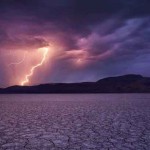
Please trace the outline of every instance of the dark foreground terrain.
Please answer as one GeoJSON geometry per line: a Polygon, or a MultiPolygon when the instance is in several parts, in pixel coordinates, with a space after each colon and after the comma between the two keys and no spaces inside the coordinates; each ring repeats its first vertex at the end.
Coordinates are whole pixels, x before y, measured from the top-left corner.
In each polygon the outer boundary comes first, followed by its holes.
{"type": "Polygon", "coordinates": [[[97,94],[99,95],[0,95],[0,150],[150,150],[150,95],[140,94],[104,95],[97,94]]]}
{"type": "Polygon", "coordinates": [[[14,86],[3,89],[0,89],[0,93],[6,94],[9,93],[150,93],[150,77],[144,77],[140,75],[123,75],[125,76],[111,77],[102,79],[96,82],[92,82],[76,83],[69,83],[71,84],[64,83],[50,84],[46,84],[34,86],[14,86]]]}

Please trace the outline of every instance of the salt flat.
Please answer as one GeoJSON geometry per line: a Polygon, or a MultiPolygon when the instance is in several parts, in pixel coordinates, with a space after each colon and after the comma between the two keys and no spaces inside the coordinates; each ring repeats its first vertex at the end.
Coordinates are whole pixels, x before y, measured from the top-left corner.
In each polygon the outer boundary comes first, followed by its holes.
{"type": "Polygon", "coordinates": [[[150,150],[150,94],[105,94],[89,95],[91,94],[75,95],[70,95],[0,95],[0,150],[150,150]]]}

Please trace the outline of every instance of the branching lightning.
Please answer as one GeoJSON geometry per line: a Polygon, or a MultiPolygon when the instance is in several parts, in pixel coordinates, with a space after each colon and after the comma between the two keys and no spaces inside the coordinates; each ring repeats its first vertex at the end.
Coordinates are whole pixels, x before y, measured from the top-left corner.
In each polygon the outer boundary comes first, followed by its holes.
{"type": "Polygon", "coordinates": [[[18,65],[24,62],[26,57],[26,51],[22,59],[23,60],[18,61],[20,62],[15,62],[8,64],[9,67],[13,65],[18,65]]]}
{"type": "MultiPolygon", "coordinates": [[[[48,53],[49,49],[48,48],[44,48],[42,49],[43,51],[43,57],[41,61],[42,62],[40,62],[36,65],[31,68],[30,73],[26,75],[24,80],[21,82],[22,87],[23,86],[28,83],[29,83],[30,80],[29,79],[34,73],[35,69],[41,66],[42,66],[46,59],[46,57],[48,53]]],[[[40,50],[41,50],[41,49],[40,48],[40,50]]]]}

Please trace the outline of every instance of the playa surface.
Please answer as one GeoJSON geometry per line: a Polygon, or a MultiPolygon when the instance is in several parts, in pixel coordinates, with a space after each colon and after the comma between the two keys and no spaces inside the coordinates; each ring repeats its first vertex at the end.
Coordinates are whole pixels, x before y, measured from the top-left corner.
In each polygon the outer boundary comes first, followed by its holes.
{"type": "Polygon", "coordinates": [[[63,95],[0,95],[0,150],[109,150],[150,150],[150,94],[97,94],[69,95],[63,95]]]}

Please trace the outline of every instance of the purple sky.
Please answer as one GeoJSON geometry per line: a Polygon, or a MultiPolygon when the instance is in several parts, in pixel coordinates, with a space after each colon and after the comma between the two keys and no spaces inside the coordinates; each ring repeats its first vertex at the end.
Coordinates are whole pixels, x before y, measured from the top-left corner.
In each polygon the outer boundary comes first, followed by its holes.
{"type": "Polygon", "coordinates": [[[140,74],[146,76],[150,76],[150,5],[150,0],[0,0],[0,87],[20,84],[20,83],[30,71],[32,67],[41,61],[43,53],[37,51],[46,47],[49,49],[49,53],[43,65],[34,70],[34,74],[30,78],[29,85],[42,83],[63,82],[72,82],[95,81],[101,78],[112,76],[127,74],[140,74]]]}

